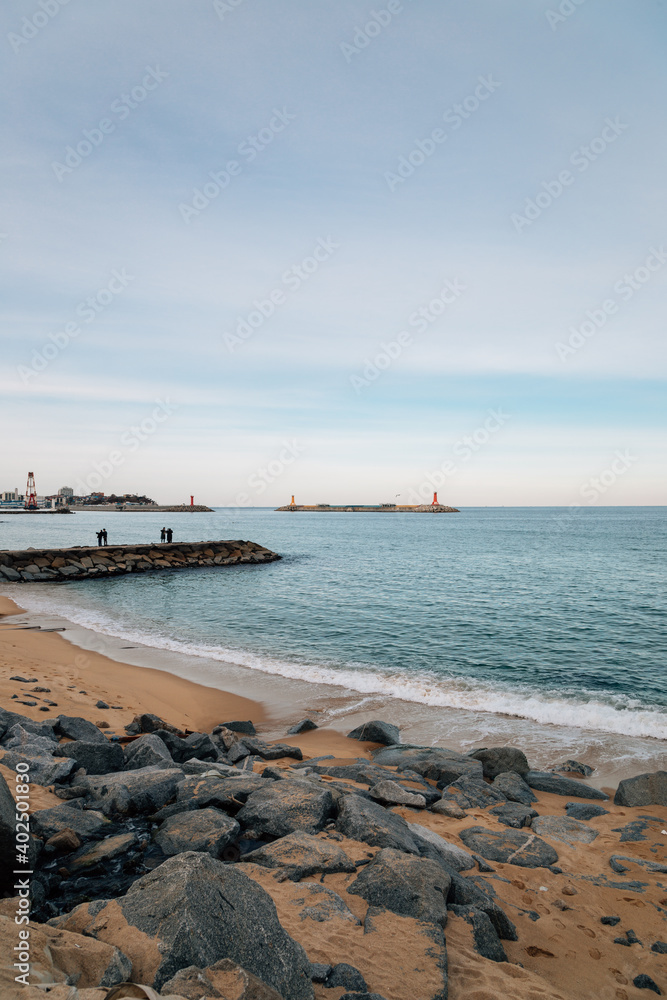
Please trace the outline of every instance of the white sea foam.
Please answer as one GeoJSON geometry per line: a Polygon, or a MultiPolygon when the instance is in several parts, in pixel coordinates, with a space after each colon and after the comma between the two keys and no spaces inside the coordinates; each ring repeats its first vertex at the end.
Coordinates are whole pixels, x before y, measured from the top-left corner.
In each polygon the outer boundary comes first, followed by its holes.
{"type": "MultiPolygon", "coordinates": [[[[232,664],[298,681],[325,684],[367,696],[383,696],[434,707],[461,709],[496,714],[572,728],[593,730],[627,736],[667,739],[667,711],[648,708],[639,701],[625,695],[611,694],[601,697],[598,692],[569,692],[541,690],[524,686],[494,683],[452,676],[438,676],[424,672],[389,671],[365,664],[324,665],[283,659],[242,650],[189,642],[156,633],[132,629],[89,609],[71,606],[65,612],[71,622],[100,633],[143,645],[186,655],[232,664]]],[[[62,601],[42,591],[38,597],[34,591],[25,600],[21,591],[22,604],[37,611],[63,615],[62,601]]]]}

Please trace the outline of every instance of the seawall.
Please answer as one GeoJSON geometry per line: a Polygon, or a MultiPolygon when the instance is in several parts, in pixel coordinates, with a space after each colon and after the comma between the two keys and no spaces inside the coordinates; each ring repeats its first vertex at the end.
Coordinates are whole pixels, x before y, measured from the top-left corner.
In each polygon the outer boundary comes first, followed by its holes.
{"type": "Polygon", "coordinates": [[[183,569],[204,566],[226,566],[241,563],[265,563],[281,559],[279,555],[254,542],[241,540],[230,540],[138,545],[117,545],[52,549],[0,550],[0,581],[23,582],[54,582],[115,576],[151,571],[183,569]]]}
{"type": "Polygon", "coordinates": [[[461,512],[456,508],[440,504],[403,505],[384,504],[378,505],[330,505],[326,504],[308,505],[302,505],[288,504],[275,509],[278,511],[289,511],[298,512],[302,511],[327,513],[334,512],[368,512],[390,513],[394,512],[401,513],[440,513],[461,512]]]}

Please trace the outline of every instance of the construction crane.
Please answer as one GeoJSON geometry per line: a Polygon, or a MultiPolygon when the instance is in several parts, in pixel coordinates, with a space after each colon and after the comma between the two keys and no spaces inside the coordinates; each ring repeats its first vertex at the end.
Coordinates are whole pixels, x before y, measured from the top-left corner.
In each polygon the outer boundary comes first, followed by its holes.
{"type": "Polygon", "coordinates": [[[29,472],[28,474],[26,491],[24,505],[25,510],[37,510],[38,508],[35,481],[33,472],[29,472]]]}

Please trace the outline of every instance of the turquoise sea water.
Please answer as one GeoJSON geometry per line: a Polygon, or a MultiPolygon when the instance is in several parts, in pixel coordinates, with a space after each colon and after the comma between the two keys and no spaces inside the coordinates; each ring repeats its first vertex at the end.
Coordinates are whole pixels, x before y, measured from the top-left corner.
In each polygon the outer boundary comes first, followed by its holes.
{"type": "Polygon", "coordinates": [[[468,508],[458,514],[292,513],[255,509],[219,509],[210,514],[79,513],[68,516],[0,515],[0,549],[95,544],[95,529],[107,527],[110,543],[157,541],[162,524],[174,527],[174,540],[242,538],[260,542],[284,555],[283,561],[265,566],[161,573],[62,584],[6,585],[1,589],[31,608],[59,612],[78,624],[153,646],[245,665],[262,674],[271,673],[421,704],[502,713],[533,720],[634,736],[667,738],[667,635],[666,622],[667,508],[589,508],[572,514],[561,508],[468,508]]]}

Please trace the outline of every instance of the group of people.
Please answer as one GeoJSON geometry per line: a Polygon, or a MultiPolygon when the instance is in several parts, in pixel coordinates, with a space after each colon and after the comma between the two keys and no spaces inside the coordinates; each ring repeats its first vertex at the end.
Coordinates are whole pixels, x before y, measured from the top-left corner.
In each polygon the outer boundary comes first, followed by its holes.
{"type": "Polygon", "coordinates": [[[160,538],[161,542],[165,542],[171,543],[173,539],[173,531],[171,528],[167,528],[163,527],[161,530],[161,534],[160,538]]]}
{"type": "Polygon", "coordinates": [[[108,545],[108,535],[106,529],[102,529],[96,533],[97,535],[98,546],[104,546],[108,545]]]}

